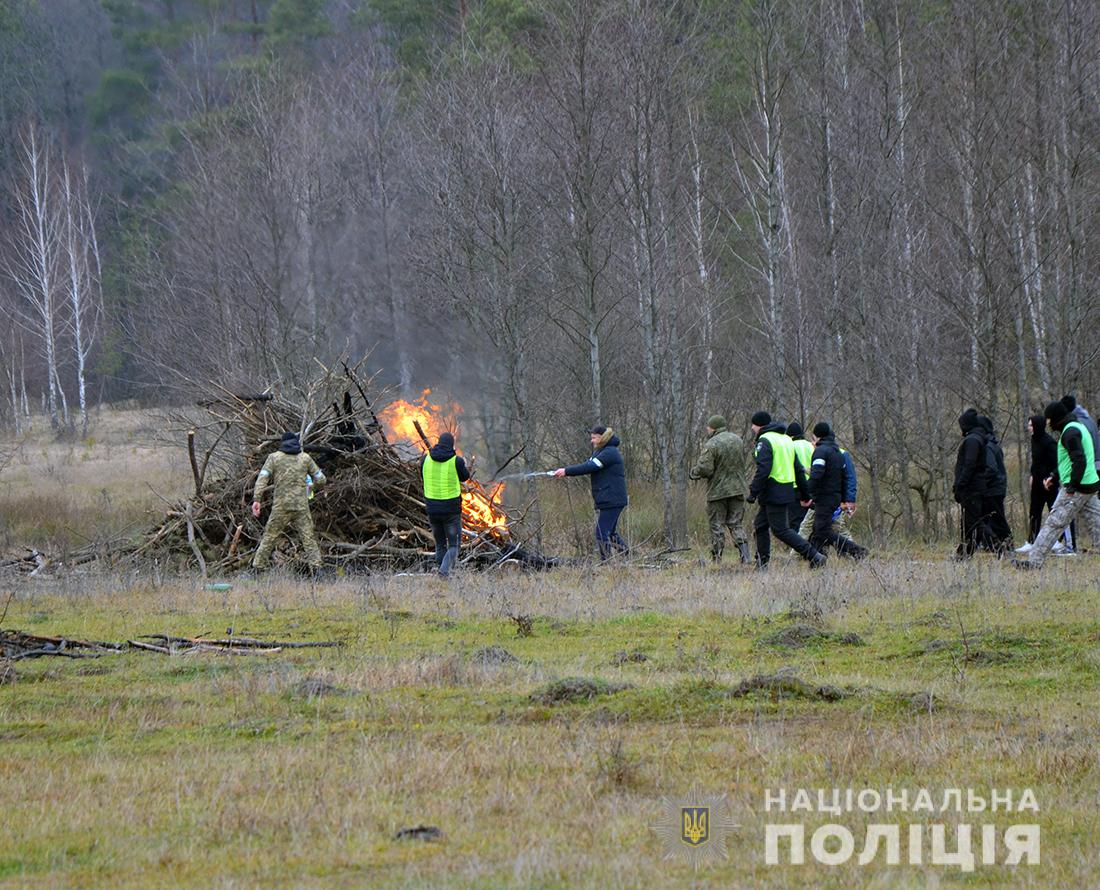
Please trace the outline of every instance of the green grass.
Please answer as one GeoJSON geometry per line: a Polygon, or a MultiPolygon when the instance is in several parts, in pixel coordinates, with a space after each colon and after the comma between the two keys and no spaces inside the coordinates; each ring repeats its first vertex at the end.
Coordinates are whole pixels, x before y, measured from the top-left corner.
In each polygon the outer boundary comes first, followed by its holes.
{"type": "MultiPolygon", "coordinates": [[[[431,580],[392,578],[311,587],[288,581],[241,582],[225,595],[189,583],[113,586],[106,579],[19,588],[4,627],[87,638],[122,639],[155,632],[341,640],[343,647],[251,656],[126,654],[91,660],[38,659],[16,662],[17,682],[0,688],[0,883],[78,886],[149,884],[416,887],[863,886],[1089,886],[1100,863],[1095,842],[1100,626],[1095,605],[1096,570],[1087,559],[1021,579],[999,566],[881,561],[872,566],[836,567],[814,575],[781,563],[767,576],[687,565],[660,572],[617,569],[504,578],[469,576],[447,586],[431,580]],[[945,866],[765,866],[763,854],[764,788],[1034,788],[1041,804],[1042,865],[1034,867],[981,866],[969,877],[945,866]],[[691,787],[729,795],[736,822],[729,861],[696,871],[665,859],[655,830],[663,797],[684,795],[691,787]],[[828,636],[792,650],[761,642],[810,613],[832,634],[858,633],[863,646],[828,636]],[[532,695],[569,676],[597,682],[592,698],[550,704],[532,695]],[[797,690],[737,688],[747,678],[777,672],[806,681],[797,690]],[[444,830],[439,842],[395,841],[396,830],[424,822],[444,830]],[[519,661],[498,667],[475,664],[473,654],[490,644],[505,648],[519,661]],[[312,697],[300,688],[305,679],[323,680],[334,693],[312,697]],[[532,636],[519,637],[511,614],[534,616],[532,636]],[[803,692],[822,687],[841,691],[835,700],[803,692]]],[[[837,819],[853,828],[859,845],[869,816],[856,812],[837,819]]],[[[834,817],[815,813],[807,817],[807,832],[834,817]]]]}

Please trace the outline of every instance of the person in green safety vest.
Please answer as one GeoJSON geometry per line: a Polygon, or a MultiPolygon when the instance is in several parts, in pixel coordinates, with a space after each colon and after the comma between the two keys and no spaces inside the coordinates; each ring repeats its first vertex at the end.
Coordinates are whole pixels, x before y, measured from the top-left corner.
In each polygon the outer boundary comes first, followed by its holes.
{"type": "Polygon", "coordinates": [[[827,558],[790,527],[789,511],[792,504],[801,502],[801,506],[809,506],[810,498],[805,471],[797,460],[792,440],[787,436],[785,424],[773,423],[769,413],[760,410],[751,417],[751,425],[758,439],[755,449],[756,471],[750,486],[748,502],[760,502],[760,509],[753,523],[757,548],[757,568],[764,569],[770,560],[770,534],[774,534],[780,541],[790,547],[814,568],[825,565],[827,558]]]}
{"type": "Polygon", "coordinates": [[[436,552],[435,556],[439,574],[447,578],[458,556],[461,543],[462,483],[470,479],[470,472],[463,457],[457,455],[455,449],[455,436],[448,431],[439,436],[437,444],[422,458],[421,468],[426,509],[434,540],[436,552]]]}
{"type": "Polygon", "coordinates": [[[1100,539],[1100,474],[1097,470],[1094,442],[1087,427],[1074,417],[1062,401],[1047,404],[1044,414],[1052,429],[1059,433],[1057,452],[1057,474],[1061,485],[1061,489],[1026,559],[1013,560],[1013,564],[1019,569],[1036,569],[1040,568],[1065,528],[1078,519],[1082,520],[1095,541],[1100,539]]]}
{"type": "MultiPolygon", "coordinates": [[[[808,481],[810,474],[810,467],[815,446],[805,438],[803,426],[796,421],[787,425],[786,434],[792,441],[796,457],[808,481]]],[[[790,527],[800,533],[800,527],[809,509],[797,503],[790,508],[790,527]]]]}

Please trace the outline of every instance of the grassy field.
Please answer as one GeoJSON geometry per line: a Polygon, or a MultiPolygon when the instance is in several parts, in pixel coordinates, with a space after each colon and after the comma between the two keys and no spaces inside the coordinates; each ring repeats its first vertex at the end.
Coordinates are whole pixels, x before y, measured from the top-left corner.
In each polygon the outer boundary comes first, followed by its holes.
{"type": "MultiPolygon", "coordinates": [[[[0,687],[0,879],[12,885],[131,885],[465,887],[1093,886],[1100,859],[1097,842],[1100,639],[1094,562],[1085,558],[1022,578],[995,564],[902,563],[898,559],[811,574],[790,563],[765,575],[688,566],[657,572],[621,569],[511,577],[467,576],[450,583],[400,576],[318,586],[283,580],[241,582],[224,594],[181,582],[163,586],[76,579],[17,588],[4,627],[111,640],[158,632],[340,640],[343,647],[255,656],[124,654],[95,659],[18,661],[14,683],[0,687]],[[764,863],[764,788],[916,789],[1035,789],[1041,813],[889,816],[881,821],[1037,821],[1043,832],[1039,866],[980,865],[972,876],[948,866],[824,865],[769,866],[764,863]],[[662,856],[662,797],[683,797],[691,788],[728,796],[737,830],[728,837],[729,860],[697,869],[662,856]],[[742,680],[775,673],[808,685],[745,691],[742,680]],[[436,841],[394,840],[396,831],[424,823],[444,832],[436,841]],[[533,617],[526,637],[512,615],[533,617]],[[594,681],[557,689],[564,677],[594,681]]],[[[784,821],[847,823],[861,846],[868,815],[785,814],[784,821]]]]}
{"type": "MultiPolygon", "coordinates": [[[[341,647],[252,655],[126,653],[93,659],[44,658],[0,666],[0,765],[0,886],[613,887],[1091,887],[1098,869],[1100,641],[1095,557],[1051,561],[1038,577],[985,558],[960,567],[929,551],[912,560],[894,551],[857,566],[836,563],[812,575],[784,555],[767,575],[705,565],[702,504],[692,503],[696,549],[665,568],[564,569],[540,575],[472,574],[446,584],[425,576],[345,578],[316,586],[278,576],[235,582],[229,591],[207,590],[198,580],[76,574],[21,580],[0,588],[0,626],[34,633],[119,641],[155,633],[340,641],[341,647]],[[969,875],[948,864],[924,865],[857,864],[869,822],[946,823],[951,851],[957,824],[1041,825],[1042,864],[1006,867],[1004,848],[969,875]],[[1035,790],[1040,813],[764,813],[764,789],[804,789],[933,790],[937,807],[948,788],[1035,790]],[[698,867],[665,856],[666,800],[685,803],[691,790],[727,797],[732,821],[727,859],[698,867]],[[806,835],[832,821],[853,831],[856,856],[843,866],[766,864],[763,843],[766,822],[805,822],[806,835]],[[436,840],[397,840],[396,832],[422,824],[441,830],[436,840]]],[[[189,484],[183,452],[150,445],[159,420],[142,412],[104,413],[89,442],[57,443],[41,431],[14,443],[0,483],[0,546],[60,549],[147,522],[189,484]]],[[[546,482],[546,547],[567,554],[589,535],[586,489],[546,482]]],[[[637,491],[626,532],[636,542],[660,526],[656,498],[637,491]]]]}

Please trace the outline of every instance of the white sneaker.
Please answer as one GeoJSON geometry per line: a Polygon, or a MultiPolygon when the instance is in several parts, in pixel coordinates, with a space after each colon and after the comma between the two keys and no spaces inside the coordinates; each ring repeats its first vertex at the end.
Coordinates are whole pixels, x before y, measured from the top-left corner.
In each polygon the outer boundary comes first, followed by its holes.
{"type": "Polygon", "coordinates": [[[1027,542],[1015,549],[1015,553],[1029,553],[1033,548],[1033,543],[1027,542]]]}

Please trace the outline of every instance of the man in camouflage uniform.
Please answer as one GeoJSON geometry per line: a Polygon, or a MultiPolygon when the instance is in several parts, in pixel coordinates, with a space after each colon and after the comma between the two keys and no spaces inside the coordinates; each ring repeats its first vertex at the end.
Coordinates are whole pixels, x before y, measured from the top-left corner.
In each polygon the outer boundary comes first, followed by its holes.
{"type": "Polygon", "coordinates": [[[322,557],[316,538],[309,507],[310,492],[306,485],[319,488],[325,484],[325,476],[312,458],[302,451],[298,435],[289,432],[284,434],[278,450],[269,456],[260,471],[254,488],[253,515],[258,518],[261,511],[261,498],[270,484],[274,486],[273,504],[267,524],[254,558],[254,567],[261,572],[269,567],[271,555],[279,537],[289,530],[296,530],[310,567],[318,571],[322,566],[322,557]]]}
{"type": "Polygon", "coordinates": [[[741,564],[749,563],[748,540],[743,527],[745,508],[745,497],[747,466],[745,449],[741,437],[728,430],[725,418],[719,415],[709,417],[707,426],[708,438],[703,444],[699,459],[688,475],[692,480],[706,479],[708,484],[707,497],[712,556],[717,563],[724,552],[725,533],[727,529],[739,549],[741,564]]]}

